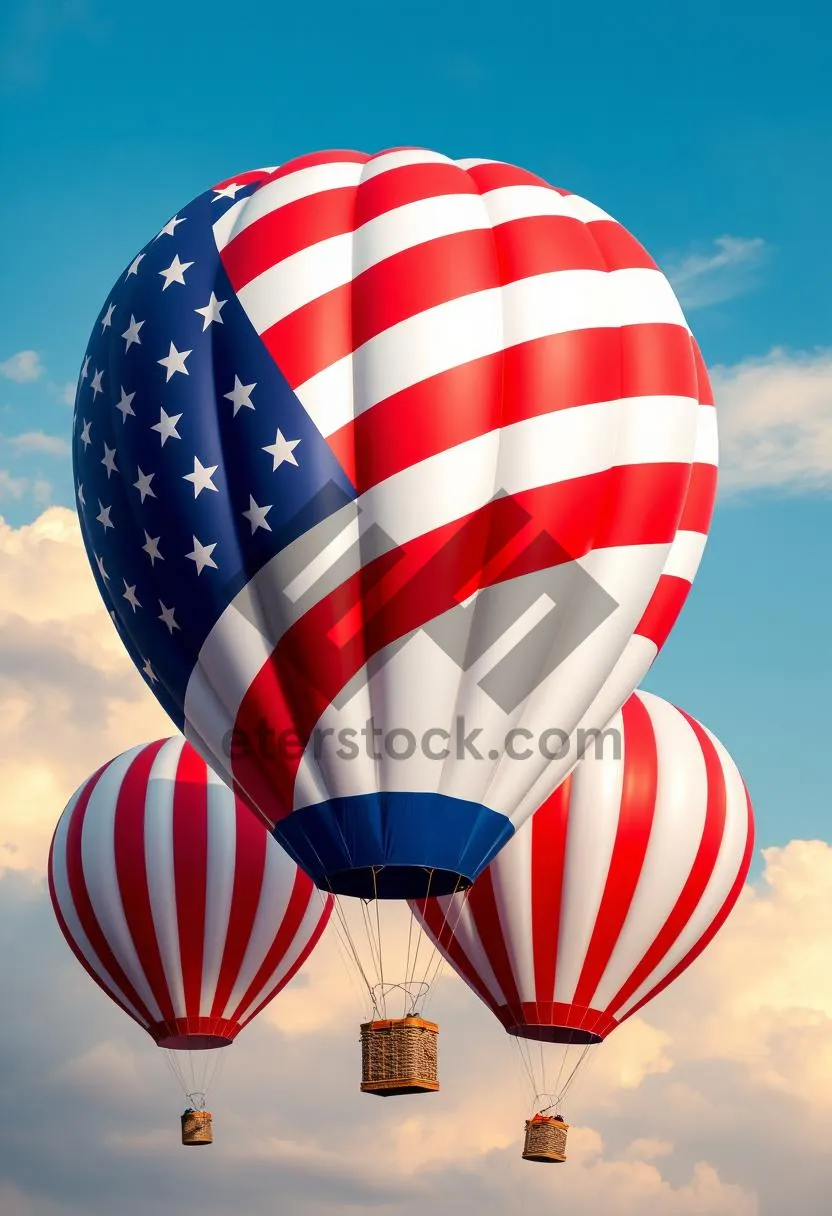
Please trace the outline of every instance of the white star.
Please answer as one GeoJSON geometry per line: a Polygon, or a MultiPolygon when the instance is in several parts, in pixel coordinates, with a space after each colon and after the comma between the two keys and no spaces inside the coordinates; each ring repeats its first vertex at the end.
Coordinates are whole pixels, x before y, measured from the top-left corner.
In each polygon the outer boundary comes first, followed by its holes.
{"type": "Polygon", "coordinates": [[[163,447],[168,438],[182,439],[176,428],[178,421],[183,417],[181,413],[170,417],[162,407],[160,410],[160,419],[159,423],[153,425],[151,429],[158,431],[161,437],[161,446],[163,447]]]}
{"type": "Polygon", "coordinates": [[[293,454],[295,448],[301,440],[286,440],[278,428],[274,445],[266,446],[262,449],[273,457],[273,471],[277,470],[283,462],[288,462],[297,467],[298,463],[293,454]]]}
{"type": "Polygon", "coordinates": [[[240,407],[255,409],[250,399],[250,394],[256,386],[256,382],[249,385],[243,385],[235,373],[235,381],[233,390],[231,392],[224,394],[224,398],[232,401],[234,407],[233,414],[235,417],[240,407]]]}
{"type": "Polygon", "coordinates": [[[146,543],[142,546],[143,550],[148,553],[151,560],[151,564],[155,565],[155,559],[165,560],[158,549],[158,543],[161,537],[151,538],[148,532],[144,529],[145,541],[146,543]]]}
{"type": "Polygon", "coordinates": [[[225,198],[234,199],[237,192],[244,188],[244,184],[232,183],[222,188],[214,190],[215,198],[211,201],[215,202],[225,198]]]}
{"type": "Polygon", "coordinates": [[[122,597],[126,599],[133,609],[134,613],[141,605],[136,596],[136,585],[128,586],[126,579],[123,579],[125,590],[122,597]]]}
{"type": "Polygon", "coordinates": [[[102,332],[111,325],[112,317],[116,307],[112,302],[108,306],[106,313],[101,322],[102,328],[102,332]]]}
{"type": "Polygon", "coordinates": [[[168,382],[177,371],[187,375],[189,374],[184,362],[190,354],[192,350],[182,351],[178,351],[171,341],[169,354],[157,362],[166,368],[166,382],[168,382]]]}
{"type": "Polygon", "coordinates": [[[130,322],[127,330],[121,336],[125,339],[126,343],[125,352],[129,349],[132,344],[141,344],[141,340],[139,335],[139,331],[146,321],[137,321],[131,313],[130,322]]]}
{"type": "Polygon", "coordinates": [[[192,482],[194,487],[194,496],[196,500],[202,490],[208,489],[217,492],[217,488],[212,481],[212,477],[218,467],[217,465],[208,468],[202,465],[198,458],[194,457],[194,468],[193,472],[187,475],[183,475],[183,479],[192,482]]]}
{"type": "Polygon", "coordinates": [[[96,370],[91,382],[91,386],[93,394],[93,400],[102,390],[103,392],[101,382],[103,375],[103,370],[96,370]]]}
{"type": "Polygon", "coordinates": [[[89,365],[91,356],[86,354],[79,378],[81,382],[87,378],[89,365]]]}
{"type": "Polygon", "coordinates": [[[137,275],[140,262],[145,256],[145,253],[140,253],[134,260],[129,267],[125,278],[131,275],[137,275]]]}
{"type": "Polygon", "coordinates": [[[111,506],[104,507],[100,500],[97,501],[101,512],[95,519],[103,525],[105,532],[109,528],[115,528],[110,517],[111,506]]]}
{"type": "Polygon", "coordinates": [[[146,474],[142,472],[141,468],[137,466],[138,476],[138,480],[132,485],[139,490],[142,504],[147,496],[156,497],[155,493],[152,489],[150,484],[155,475],[154,473],[146,474]]]}
{"type": "Polygon", "coordinates": [[[185,218],[180,218],[175,215],[168,222],[160,231],[157,235],[155,239],[159,239],[163,235],[173,235],[177,226],[183,222],[185,222],[185,218]]]}
{"type": "Polygon", "coordinates": [[[121,412],[123,422],[125,422],[127,415],[135,416],[131,403],[135,395],[135,392],[127,394],[123,386],[121,386],[121,399],[116,404],[115,408],[121,412]]]}
{"type": "Polygon", "coordinates": [[[174,616],[175,608],[169,608],[165,606],[163,602],[159,599],[159,605],[163,609],[158,619],[162,620],[167,627],[171,635],[175,629],[181,628],[175,620],[174,616]]]}
{"type": "Polygon", "coordinates": [[[252,536],[257,529],[262,527],[266,530],[271,531],[270,526],[266,520],[267,513],[272,509],[272,505],[258,506],[254,498],[250,494],[250,506],[248,510],[241,513],[250,521],[252,536]]]}
{"type": "Polygon", "coordinates": [[[211,555],[216,546],[217,541],[208,545],[204,545],[193,535],[194,549],[185,556],[196,563],[197,571],[199,575],[205,567],[218,568],[211,555]]]}
{"type": "Polygon", "coordinates": [[[77,496],[79,501],[82,506],[85,506],[84,488],[82,483],[78,483],[77,490],[77,496]]]}
{"type": "Polygon", "coordinates": [[[157,678],[151,664],[149,659],[145,659],[144,664],[141,670],[142,670],[149,680],[151,684],[157,682],[157,678]]]}
{"type": "Polygon", "coordinates": [[[116,448],[110,449],[104,442],[104,456],[101,461],[107,470],[107,477],[109,481],[111,473],[120,471],[116,468],[115,459],[116,448]]]}
{"type": "Polygon", "coordinates": [[[218,301],[215,294],[212,290],[209,301],[204,307],[193,310],[203,316],[203,333],[211,323],[215,322],[224,323],[220,312],[227,300],[218,301]]]}
{"type": "Polygon", "coordinates": [[[169,267],[158,272],[165,280],[162,291],[165,291],[173,282],[185,285],[184,272],[195,263],[193,261],[182,264],[177,253],[169,267]]]}
{"type": "Polygon", "coordinates": [[[97,555],[94,555],[95,559],[99,572],[101,576],[105,581],[109,581],[109,575],[107,574],[103,564],[103,559],[97,555]]]}
{"type": "Polygon", "coordinates": [[[80,440],[86,448],[90,445],[91,441],[90,435],[91,421],[84,420],[83,428],[81,433],[80,440]]]}

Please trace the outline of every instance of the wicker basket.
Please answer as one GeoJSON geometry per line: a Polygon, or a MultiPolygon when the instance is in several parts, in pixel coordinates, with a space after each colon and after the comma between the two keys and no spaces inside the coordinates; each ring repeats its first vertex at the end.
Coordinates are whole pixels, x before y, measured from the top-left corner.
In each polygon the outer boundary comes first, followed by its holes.
{"type": "Polygon", "coordinates": [[[438,1025],[418,1017],[371,1021],[361,1025],[362,1063],[362,1092],[390,1096],[438,1091],[438,1025]]]}
{"type": "Polygon", "coordinates": [[[198,1146],[211,1144],[213,1140],[212,1131],[212,1114],[208,1111],[187,1110],[181,1115],[182,1137],[182,1144],[188,1146],[198,1146]]]}
{"type": "Polygon", "coordinates": [[[558,1163],[566,1161],[566,1150],[567,1134],[569,1125],[560,1119],[537,1114],[525,1123],[525,1142],[522,1156],[524,1160],[548,1163],[558,1163]]]}

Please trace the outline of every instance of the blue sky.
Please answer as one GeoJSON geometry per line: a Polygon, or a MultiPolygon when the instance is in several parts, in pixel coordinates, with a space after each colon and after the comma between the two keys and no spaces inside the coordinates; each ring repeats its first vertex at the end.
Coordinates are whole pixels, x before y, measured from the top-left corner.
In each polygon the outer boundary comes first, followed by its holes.
{"type": "Polygon", "coordinates": [[[7,170],[0,201],[3,256],[0,366],[0,513],[14,526],[30,520],[49,502],[73,506],[68,454],[72,386],[92,324],[117,273],[171,214],[216,180],[319,148],[422,144],[455,156],[484,156],[513,161],[600,204],[634,232],[673,279],[726,404],[722,439],[727,471],[706,557],[686,611],[647,683],[710,725],[736,756],[755,799],[762,845],[815,834],[830,840],[825,724],[830,672],[829,617],[832,460],[832,246],[828,239],[828,201],[832,179],[832,93],[828,86],[828,45],[832,20],[819,3],[795,3],[767,19],[757,6],[700,1],[696,6],[531,3],[459,5],[318,4],[287,13],[276,4],[223,5],[187,0],[126,6],[94,0],[11,0],[4,8],[0,41],[0,155],[7,170]]]}

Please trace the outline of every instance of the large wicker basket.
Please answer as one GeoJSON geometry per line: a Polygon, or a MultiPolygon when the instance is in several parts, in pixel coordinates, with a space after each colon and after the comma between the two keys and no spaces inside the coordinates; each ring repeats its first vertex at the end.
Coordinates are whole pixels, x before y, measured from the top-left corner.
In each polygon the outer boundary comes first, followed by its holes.
{"type": "Polygon", "coordinates": [[[362,1062],[362,1092],[391,1096],[438,1091],[438,1024],[417,1017],[373,1021],[361,1025],[362,1062]]]}
{"type": "Polygon", "coordinates": [[[557,1163],[566,1161],[566,1148],[568,1126],[562,1119],[537,1114],[531,1119],[526,1121],[524,1150],[522,1155],[524,1160],[548,1163],[557,1163]]]}
{"type": "Polygon", "coordinates": [[[181,1115],[182,1135],[182,1144],[188,1146],[198,1146],[211,1144],[213,1139],[212,1132],[212,1114],[208,1111],[187,1110],[181,1115]]]}

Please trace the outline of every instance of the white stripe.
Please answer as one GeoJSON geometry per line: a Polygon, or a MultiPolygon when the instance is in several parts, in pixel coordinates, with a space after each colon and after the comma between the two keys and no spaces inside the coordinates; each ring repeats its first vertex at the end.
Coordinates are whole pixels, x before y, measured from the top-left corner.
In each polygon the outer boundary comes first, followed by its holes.
{"type": "Polygon", "coordinates": [[[722,744],[707,729],[703,728],[717,751],[723,771],[726,787],[726,816],[723,836],[715,865],[709,881],[696,909],[682,933],[654,971],[621,1009],[612,1011],[619,1017],[623,1017],[649,992],[666,977],[706,933],[721,909],[739,873],[748,839],[748,815],[746,795],[742,779],[734,762],[722,744]]]}
{"type": "MultiPolygon", "coordinates": [[[[686,462],[692,445],[698,406],[686,398],[629,398],[622,401],[559,411],[494,431],[412,466],[366,492],[360,499],[361,514],[356,520],[347,509],[339,547],[353,546],[351,565],[340,572],[343,579],[360,567],[359,541],[376,524],[390,539],[388,549],[481,509],[501,486],[509,494],[588,475],[628,461],[686,462]]],[[[185,692],[185,719],[218,756],[218,744],[235,717],[245,693],[282,635],[310,606],[306,600],[294,603],[276,590],[297,562],[297,553],[307,553],[315,532],[329,536],[332,524],[330,519],[267,563],[228,606],[207,636],[185,692]]],[[[316,600],[328,592],[329,584],[323,583],[316,600]]]]}
{"type": "Polygon", "coordinates": [[[522,1002],[535,1000],[534,938],[531,899],[517,897],[517,890],[530,890],[527,876],[532,872],[532,833],[530,820],[526,826],[527,830],[522,830],[515,834],[511,856],[505,867],[497,867],[493,873],[493,889],[503,940],[512,942],[515,947],[510,955],[510,964],[520,998],[522,1002]]]}
{"type": "Polygon", "coordinates": [[[574,195],[561,195],[556,189],[535,185],[515,185],[496,188],[483,193],[481,197],[487,208],[492,227],[520,219],[545,216],[570,218],[585,222],[612,219],[606,213],[574,195]]]}
{"type": "Polygon", "coordinates": [[[236,801],[232,792],[211,769],[207,769],[207,847],[205,923],[200,1016],[210,1017],[226,944],[234,888],[237,844],[237,820],[236,801]]]}
{"type": "Polygon", "coordinates": [[[362,167],[362,182],[366,182],[383,173],[389,172],[398,168],[423,164],[440,164],[456,166],[456,162],[442,154],[431,150],[418,148],[393,151],[376,155],[362,167]]]}
{"type": "Polygon", "coordinates": [[[707,535],[700,532],[679,530],[676,535],[670,549],[665,567],[662,575],[674,576],[692,583],[699,567],[707,541],[707,535]]]}
{"type": "Polygon", "coordinates": [[[605,758],[596,758],[594,752],[588,753],[573,784],[570,795],[558,941],[554,1002],[572,1004],[596,924],[612,860],[622,797],[626,748],[621,715],[617,716],[608,726],[619,731],[623,741],[618,759],[609,752],[605,758]]]}
{"type": "Polygon", "coordinates": [[[153,761],[147,782],[144,836],[148,886],[152,915],[167,985],[175,1017],[182,1018],[187,1015],[184,992],[175,885],[173,834],[173,814],[176,776],[183,745],[183,739],[174,737],[165,742],[153,761]]]}
{"type": "Polygon", "coordinates": [[[569,194],[563,197],[569,208],[569,212],[577,219],[587,224],[599,221],[619,222],[614,217],[592,202],[576,194],[569,194]]]}
{"type": "Polygon", "coordinates": [[[611,956],[591,1003],[594,1008],[605,1009],[632,973],[634,965],[643,958],[670,915],[691,873],[705,829],[708,793],[705,763],[698,741],[690,724],[673,706],[659,698],[637,694],[648,713],[655,735],[657,754],[657,784],[654,816],[643,865],[630,907],[611,956]]]}
{"type": "Polygon", "coordinates": [[[488,215],[479,195],[444,195],[415,201],[384,213],[352,231],[331,237],[306,247],[275,264],[240,289],[238,298],[257,332],[261,333],[302,307],[351,282],[366,270],[397,254],[439,238],[457,233],[490,228],[488,215]]]}
{"type": "Polygon", "coordinates": [[[81,845],[84,880],[96,919],[111,950],[137,994],[155,1019],[161,1018],[161,1013],[137,953],[124,912],[117,874],[114,846],[114,830],[118,796],[128,768],[144,747],[138,746],[114,759],[103,771],[89,799],[84,818],[81,845]]]}
{"type": "Polygon", "coordinates": [[[353,161],[347,162],[336,161],[301,169],[263,185],[252,195],[239,200],[214,223],[213,228],[217,250],[222,251],[233,238],[265,216],[295,201],[331,190],[358,186],[364,165],[353,161]]]}
{"type": "Polygon", "coordinates": [[[719,460],[718,425],[716,408],[711,405],[700,405],[700,418],[695,449],[692,462],[700,464],[708,464],[718,466],[719,460]]]}
{"type": "Polygon", "coordinates": [[[491,164],[504,164],[508,163],[488,158],[464,158],[459,159],[455,162],[459,167],[467,171],[482,165],[491,164]]]}
{"type": "MultiPolygon", "coordinates": [[[[575,216],[571,199],[541,186],[508,186],[481,195],[464,192],[434,196],[402,204],[370,220],[354,230],[318,241],[279,261],[246,284],[237,295],[256,331],[260,334],[301,307],[353,281],[358,275],[398,254],[443,237],[479,230],[530,217],[575,216]]],[[[241,216],[234,235],[251,222],[249,213],[265,187],[241,216]]],[[[225,223],[230,211],[220,221],[225,223]]]]}
{"type": "Polygon", "coordinates": [[[460,365],[539,338],[586,329],[657,323],[687,325],[668,281],[657,270],[627,269],[610,272],[591,270],[561,271],[525,278],[502,287],[470,294],[425,310],[383,331],[294,389],[321,433],[327,436],[388,397],[460,365]]]}
{"type": "Polygon", "coordinates": [[[148,1024],[147,1020],[126,996],[105,967],[94,950],[82,926],[70,889],[67,860],[67,840],[70,823],[76,806],[86,787],[86,782],[73,796],[63,813],[56,827],[52,851],[51,875],[56,901],[72,941],[84,958],[90,968],[109,992],[124,1005],[142,1026],[146,1028],[148,1024]]]}
{"type": "MultiPolygon", "coordinates": [[[[277,990],[284,984],[286,976],[295,964],[298,958],[308,946],[309,941],[318,926],[323,915],[323,908],[317,892],[313,889],[310,893],[308,905],[293,939],[275,969],[258,990],[253,998],[240,1015],[239,1022],[245,1023],[263,1001],[277,995],[277,990]]],[[[273,840],[269,840],[274,847],[279,848],[273,840]]]]}
{"type": "Polygon", "coordinates": [[[246,951],[224,1011],[224,1017],[231,1017],[236,1007],[242,999],[264,961],[286,914],[293,887],[296,865],[270,836],[266,850],[265,867],[260,890],[258,905],[246,951]]]}
{"type": "MultiPolygon", "coordinates": [[[[508,997],[503,991],[492,968],[467,897],[461,894],[448,897],[443,897],[437,901],[445,918],[444,924],[451,930],[454,939],[459,942],[468,960],[472,972],[489,993],[495,1005],[502,1006],[508,1004],[508,997]]],[[[417,911],[416,917],[433,943],[437,945],[437,939],[417,911]]],[[[463,973],[459,973],[468,986],[480,997],[463,973]]]]}

